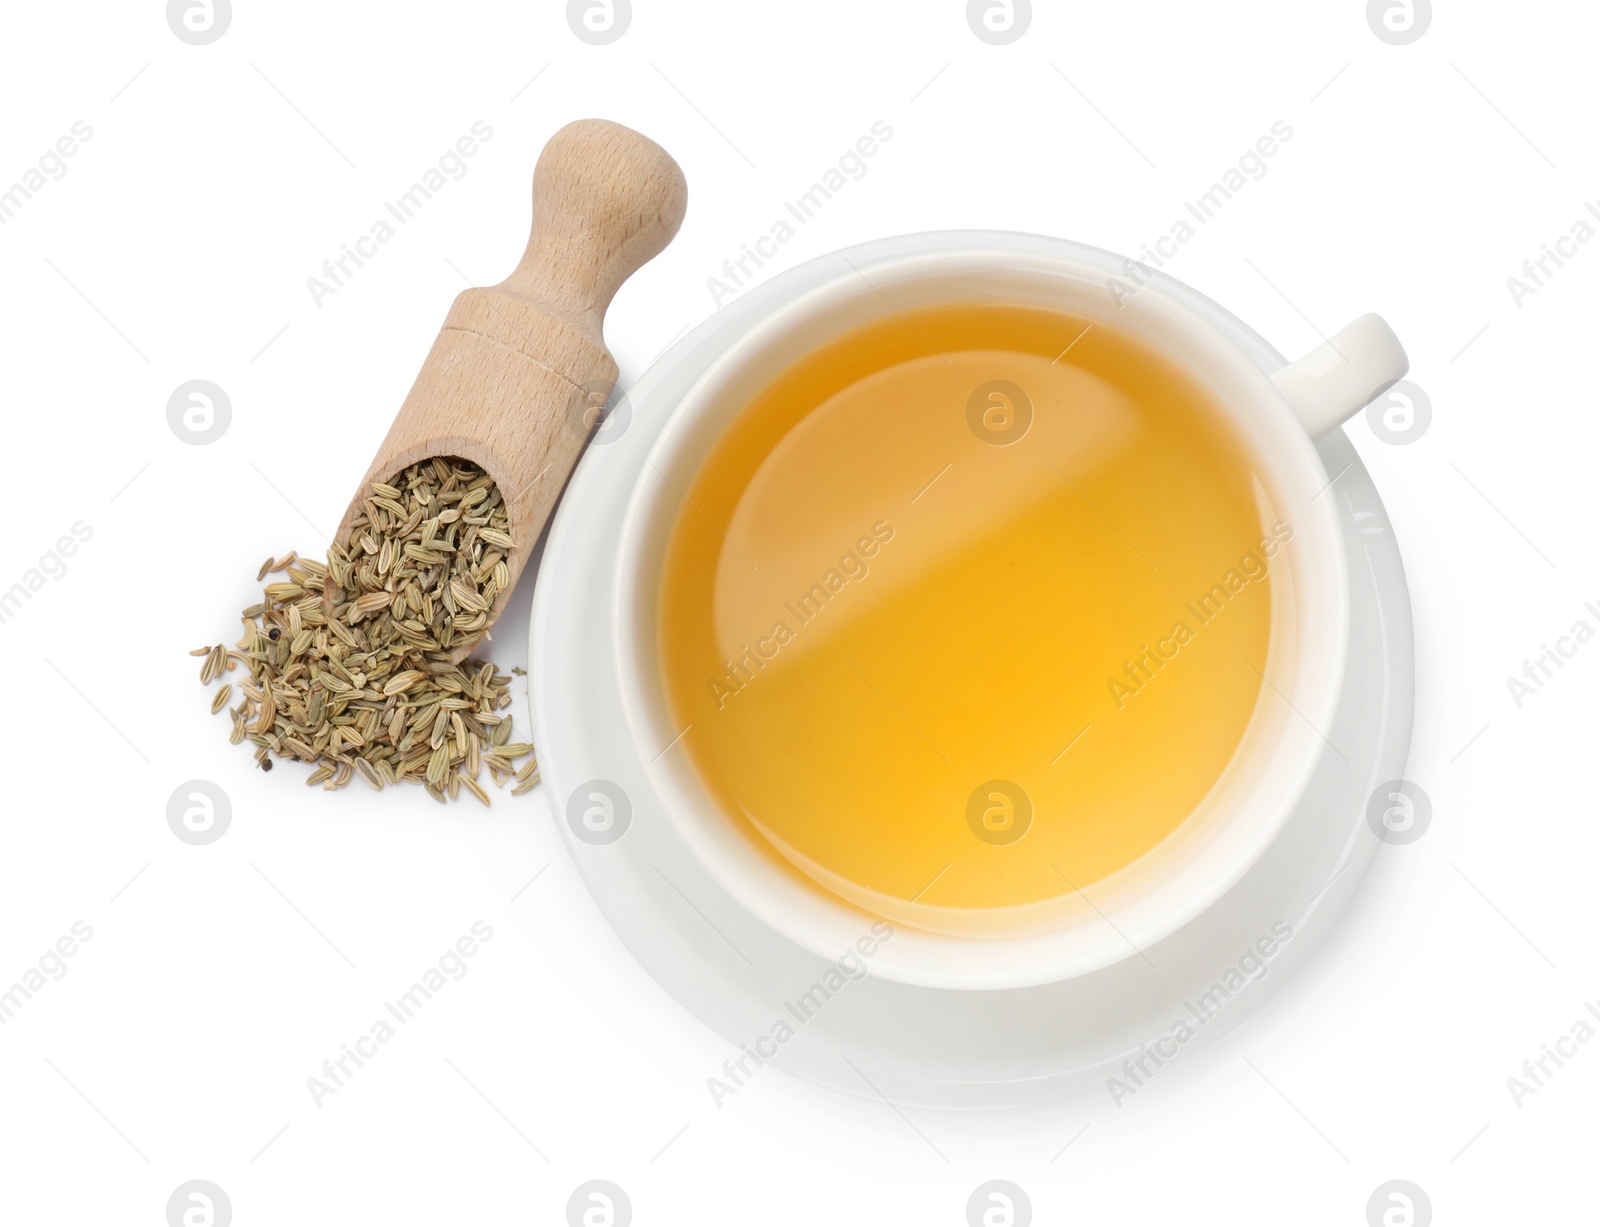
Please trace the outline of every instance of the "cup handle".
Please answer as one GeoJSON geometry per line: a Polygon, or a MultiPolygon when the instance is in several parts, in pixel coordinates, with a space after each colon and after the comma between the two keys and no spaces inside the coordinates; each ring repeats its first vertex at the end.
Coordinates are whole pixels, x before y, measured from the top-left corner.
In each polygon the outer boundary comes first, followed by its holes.
{"type": "Polygon", "coordinates": [[[1306,431],[1315,439],[1329,433],[1385,392],[1409,371],[1409,359],[1395,333],[1379,315],[1368,313],[1349,324],[1328,341],[1271,377],[1306,431]]]}

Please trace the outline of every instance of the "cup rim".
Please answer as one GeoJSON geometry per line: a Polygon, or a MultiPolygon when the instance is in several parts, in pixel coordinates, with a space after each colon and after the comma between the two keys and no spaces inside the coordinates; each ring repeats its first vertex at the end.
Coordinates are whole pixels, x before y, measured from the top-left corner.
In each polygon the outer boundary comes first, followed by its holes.
{"type": "MultiPolygon", "coordinates": [[[[1110,884],[1128,869],[1077,892],[1071,924],[1021,935],[972,937],[896,927],[895,957],[874,959],[874,973],[913,984],[977,988],[1047,983],[1133,958],[1204,911],[1238,881],[1276,838],[1325,754],[1325,737],[1340,695],[1348,650],[1349,576],[1332,500],[1317,500],[1328,478],[1314,445],[1269,377],[1199,310],[1166,289],[1179,284],[1158,276],[1144,282],[1132,300],[1135,315],[1174,342],[1157,348],[1170,357],[1180,339],[1209,369],[1187,369],[1230,413],[1230,421],[1283,496],[1297,495],[1293,697],[1279,692],[1296,714],[1282,717],[1265,748],[1273,752],[1233,815],[1220,815],[1195,864],[1175,863],[1134,893],[1132,911],[1112,921],[1090,895],[1116,895],[1110,884]]],[[[804,328],[840,314],[843,305],[877,298],[884,316],[893,290],[998,273],[1110,300],[1106,276],[1127,267],[1112,254],[1064,244],[1073,254],[1022,252],[985,243],[981,231],[924,235],[925,250],[871,261],[870,247],[853,249],[837,276],[791,296],[714,360],[672,410],[627,501],[615,565],[613,645],[624,722],[648,770],[656,806],[710,877],[757,918],[797,944],[832,960],[880,918],[817,886],[802,886],[739,832],[700,787],[695,767],[674,746],[683,733],[662,718],[666,705],[653,612],[660,578],[660,540],[677,520],[676,494],[658,475],[686,465],[695,470],[722,434],[705,425],[739,379],[777,358],[777,371],[800,358],[808,347],[784,349],[804,328]]],[[[1098,314],[1125,327],[1124,302],[1098,314]]],[[[1084,316],[1082,302],[1056,308],[1084,316]]],[[[1264,680],[1256,712],[1269,700],[1264,680]]]]}

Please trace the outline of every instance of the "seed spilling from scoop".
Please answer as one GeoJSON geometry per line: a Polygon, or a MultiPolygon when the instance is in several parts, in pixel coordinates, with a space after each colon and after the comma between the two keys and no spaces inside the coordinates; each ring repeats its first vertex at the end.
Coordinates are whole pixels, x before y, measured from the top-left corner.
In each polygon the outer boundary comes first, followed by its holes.
{"type": "MultiPolygon", "coordinates": [[[[478,780],[485,769],[497,786],[515,778],[517,795],[539,784],[532,744],[511,742],[510,678],[480,659],[452,664],[450,646],[485,629],[490,608],[509,580],[505,553],[514,546],[503,497],[489,476],[471,462],[435,457],[370,486],[346,539],[331,546],[326,565],[291,554],[263,563],[258,579],[282,573],[287,579],[266,583],[262,601],[243,610],[244,633],[233,650],[217,645],[203,649],[201,680],[207,684],[244,663],[251,679],[236,683],[242,701],[230,710],[233,742],[251,741],[257,761],[270,768],[270,754],[315,765],[305,782],[340,789],[358,775],[375,789],[406,781],[421,783],[436,800],[455,799],[463,787],[486,806],[490,798],[478,780]]],[[[213,700],[213,712],[226,706],[230,685],[213,700]]]]}

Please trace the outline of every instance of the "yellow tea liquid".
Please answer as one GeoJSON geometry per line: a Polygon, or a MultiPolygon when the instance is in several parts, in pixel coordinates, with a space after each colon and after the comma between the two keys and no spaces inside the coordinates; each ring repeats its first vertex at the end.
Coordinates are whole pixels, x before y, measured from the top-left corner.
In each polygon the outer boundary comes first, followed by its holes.
{"type": "Polygon", "coordinates": [[[870,907],[873,896],[974,910],[1032,903],[1074,891],[1128,866],[1173,831],[1213,786],[1240,742],[1263,682],[1272,598],[1269,573],[1294,531],[1267,512],[1248,458],[1202,390],[1166,360],[1106,326],[1031,308],[974,303],[893,317],[855,332],[801,360],[755,399],[687,487],[665,560],[660,623],[666,693],[684,735],[679,745],[733,822],[820,884],[870,907]]]}

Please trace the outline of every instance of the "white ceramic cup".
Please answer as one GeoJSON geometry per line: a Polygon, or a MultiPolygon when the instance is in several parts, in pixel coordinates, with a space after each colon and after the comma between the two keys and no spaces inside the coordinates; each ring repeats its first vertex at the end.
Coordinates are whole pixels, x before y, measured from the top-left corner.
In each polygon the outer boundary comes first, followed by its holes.
{"type": "Polygon", "coordinates": [[[754,916],[806,949],[833,959],[882,916],[898,926],[892,958],[874,960],[874,974],[914,984],[971,988],[1049,983],[1109,966],[1153,945],[1200,914],[1236,883],[1278,835],[1324,753],[1345,672],[1349,617],[1348,574],[1326,472],[1311,439],[1340,425],[1407,373],[1408,361],[1392,330],[1376,315],[1364,316],[1270,379],[1226,337],[1167,293],[1159,275],[1113,284],[1104,262],[985,248],[969,234],[928,235],[926,253],[860,270],[842,263],[839,277],[791,300],[724,353],[681,401],[655,444],[625,514],[615,585],[616,662],[627,729],[651,776],[652,800],[714,880],[754,916]],[[1147,344],[1207,389],[1258,473],[1264,526],[1280,519],[1293,526],[1293,543],[1275,563],[1270,646],[1258,703],[1233,759],[1202,802],[1167,839],[1130,865],[1085,889],[1047,902],[975,913],[887,899],[848,899],[802,879],[735,824],[709,795],[683,747],[665,695],[658,639],[658,608],[666,546],[688,488],[719,437],[757,394],[798,359],[836,337],[895,312],[976,301],[1032,305],[1104,323],[1147,344]]]}

